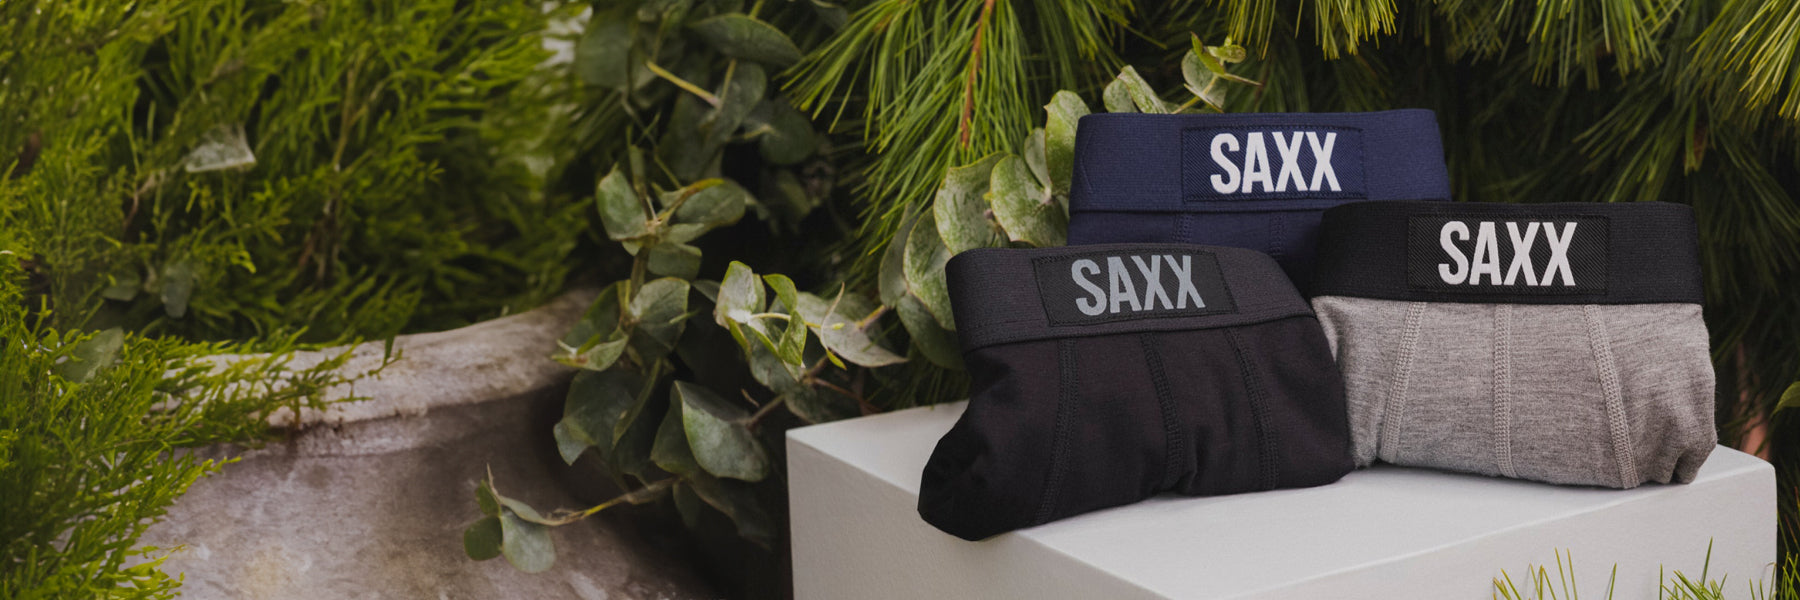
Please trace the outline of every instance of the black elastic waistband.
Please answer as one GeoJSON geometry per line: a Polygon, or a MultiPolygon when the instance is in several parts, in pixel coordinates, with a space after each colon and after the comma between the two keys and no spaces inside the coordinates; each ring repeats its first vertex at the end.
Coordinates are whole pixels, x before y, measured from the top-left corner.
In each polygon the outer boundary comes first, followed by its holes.
{"type": "Polygon", "coordinates": [[[1155,331],[1180,331],[1251,324],[1294,315],[1311,315],[1311,309],[1270,257],[1245,249],[1182,244],[1103,244],[1039,249],[975,249],[958,254],[949,261],[946,274],[962,347],[965,352],[989,345],[1043,339],[1155,331]]]}
{"type": "Polygon", "coordinates": [[[1071,211],[1192,212],[1226,210],[1289,210],[1320,209],[1353,200],[1449,199],[1450,188],[1434,113],[1423,108],[1365,113],[1259,113],[1163,115],[1141,114],[1090,114],[1080,119],[1075,150],[1077,158],[1070,200],[1071,211]]]}
{"type": "Polygon", "coordinates": [[[1662,202],[1522,204],[1402,202],[1364,202],[1332,208],[1324,213],[1312,293],[1317,296],[1349,296],[1408,301],[1551,304],[1701,303],[1703,296],[1696,224],[1690,207],[1662,202]]]}

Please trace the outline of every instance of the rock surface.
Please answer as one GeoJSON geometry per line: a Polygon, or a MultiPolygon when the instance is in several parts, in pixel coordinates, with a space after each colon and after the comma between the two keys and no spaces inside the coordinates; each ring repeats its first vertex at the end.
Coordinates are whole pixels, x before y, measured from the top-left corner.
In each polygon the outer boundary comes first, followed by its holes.
{"type": "Polygon", "coordinates": [[[366,406],[319,416],[334,426],[313,426],[258,450],[216,446],[199,451],[209,458],[240,457],[214,476],[198,481],[140,541],[145,545],[176,549],[163,564],[164,572],[183,575],[182,598],[263,600],[334,598],[566,598],[592,600],[717,598],[687,562],[648,543],[617,515],[605,514],[553,531],[558,558],[551,571],[522,574],[501,559],[473,562],[462,553],[461,531],[481,516],[474,500],[474,486],[491,468],[503,493],[544,509],[582,505],[561,482],[564,472],[549,427],[560,414],[568,372],[546,358],[556,339],[586,304],[583,297],[565,298],[543,309],[454,331],[402,337],[406,355],[380,381],[357,384],[356,395],[371,397],[366,406]]]}

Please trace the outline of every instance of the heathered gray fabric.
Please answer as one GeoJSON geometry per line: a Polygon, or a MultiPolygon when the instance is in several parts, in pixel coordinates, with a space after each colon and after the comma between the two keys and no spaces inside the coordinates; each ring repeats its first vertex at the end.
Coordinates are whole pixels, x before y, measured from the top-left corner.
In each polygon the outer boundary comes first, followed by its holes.
{"type": "Polygon", "coordinates": [[[1345,377],[1354,458],[1359,466],[1383,462],[1559,483],[1627,488],[1646,482],[1689,482],[1716,443],[1713,421],[1714,379],[1700,307],[1694,304],[1559,305],[1427,303],[1326,296],[1311,301],[1345,377]]]}

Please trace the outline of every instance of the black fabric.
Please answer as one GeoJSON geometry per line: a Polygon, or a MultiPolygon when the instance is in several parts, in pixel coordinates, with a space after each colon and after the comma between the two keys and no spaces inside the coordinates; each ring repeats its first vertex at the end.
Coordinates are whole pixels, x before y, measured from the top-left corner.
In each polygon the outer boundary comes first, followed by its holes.
{"type": "Polygon", "coordinates": [[[1349,204],[1324,211],[1317,268],[1310,291],[1313,296],[1348,296],[1391,300],[1477,303],[1584,304],[1699,303],[1703,300],[1697,232],[1692,209],[1685,206],[1660,202],[1612,203],[1505,204],[1392,201],[1349,204]],[[1530,246],[1527,259],[1519,260],[1514,246],[1530,246]]]}
{"type": "Polygon", "coordinates": [[[1265,255],[1241,249],[1167,244],[1123,244],[1074,248],[970,250],[950,260],[947,274],[972,387],[967,411],[937,445],[922,474],[919,511],[927,523],[970,541],[1168,492],[1190,495],[1212,495],[1326,484],[1352,469],[1342,381],[1319,324],[1275,263],[1265,255]],[[1132,256],[1191,256],[1194,288],[1214,313],[1201,314],[1166,308],[1160,299],[1138,319],[1055,323],[1045,305],[1093,297],[1077,285],[1042,281],[1068,277],[1077,258],[1118,258],[1140,276],[1132,256]],[[1203,260],[1218,266],[1216,272],[1200,268],[1203,260]]]}

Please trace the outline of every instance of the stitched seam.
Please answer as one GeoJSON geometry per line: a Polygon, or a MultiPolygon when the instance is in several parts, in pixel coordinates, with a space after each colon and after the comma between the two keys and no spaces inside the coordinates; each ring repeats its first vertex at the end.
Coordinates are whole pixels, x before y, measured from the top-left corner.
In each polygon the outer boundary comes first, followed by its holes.
{"type": "Polygon", "coordinates": [[[1225,333],[1237,359],[1238,365],[1247,389],[1259,444],[1259,465],[1258,490],[1269,490],[1274,488],[1278,479],[1278,467],[1276,460],[1278,445],[1266,404],[1267,394],[1260,378],[1255,375],[1249,356],[1244,351],[1235,330],[1227,329],[1225,333]]]}
{"type": "Polygon", "coordinates": [[[1033,524],[1041,524],[1049,521],[1056,512],[1060,499],[1061,483],[1067,469],[1068,440],[1075,413],[1080,379],[1074,356],[1075,341],[1071,339],[1059,340],[1058,370],[1061,376],[1061,387],[1053,433],[1050,473],[1046,480],[1044,492],[1033,524]]]}
{"type": "Polygon", "coordinates": [[[1629,426],[1622,400],[1622,390],[1616,363],[1609,340],[1599,319],[1598,308],[1592,305],[1583,305],[1583,311],[1596,365],[1596,369],[1603,394],[1612,443],[1619,475],[1620,488],[1634,488],[1638,482],[1635,458],[1630,439],[1629,426]]]}
{"type": "Polygon", "coordinates": [[[1506,304],[1494,305],[1494,350],[1493,443],[1497,469],[1503,477],[1518,478],[1512,455],[1512,437],[1511,428],[1513,419],[1512,402],[1512,318],[1513,306],[1506,304]]]}
{"type": "Polygon", "coordinates": [[[1160,405],[1165,437],[1165,456],[1161,489],[1172,488],[1178,475],[1175,469],[1183,442],[1182,436],[1177,424],[1173,395],[1166,377],[1165,366],[1159,351],[1155,347],[1155,334],[1146,332],[1139,336],[1151,377],[1160,405]]]}
{"type": "Polygon", "coordinates": [[[1413,359],[1422,324],[1422,315],[1428,303],[1414,302],[1408,306],[1397,356],[1390,379],[1390,387],[1384,401],[1382,431],[1377,456],[1390,463],[1400,462],[1399,447],[1401,431],[1404,424],[1404,412],[1406,405],[1406,395],[1413,359]]]}

